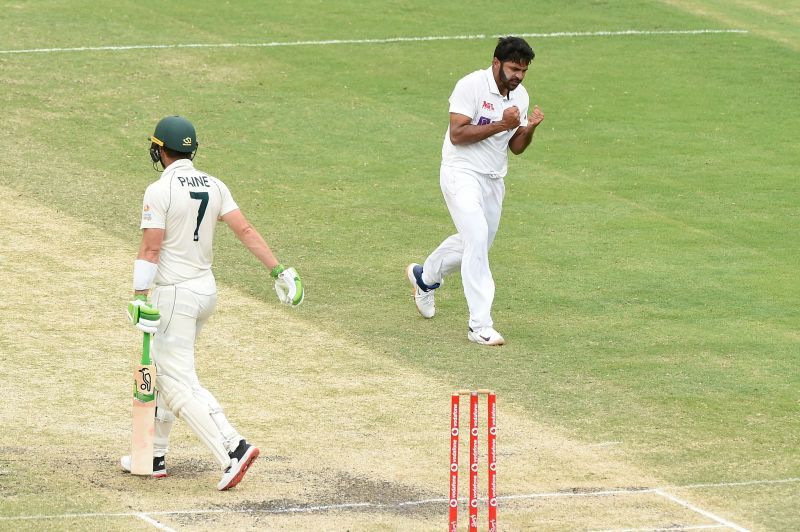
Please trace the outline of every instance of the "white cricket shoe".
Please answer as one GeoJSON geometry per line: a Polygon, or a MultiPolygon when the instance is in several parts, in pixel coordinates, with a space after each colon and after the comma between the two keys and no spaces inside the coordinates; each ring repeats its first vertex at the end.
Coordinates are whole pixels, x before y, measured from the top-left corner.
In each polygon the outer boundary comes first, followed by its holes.
{"type": "MultiPolygon", "coordinates": [[[[153,457],[153,469],[152,478],[163,478],[167,476],[167,473],[165,465],[165,457],[153,457]]],[[[121,456],[120,463],[123,470],[127,472],[131,472],[131,465],[132,461],[130,455],[121,456]]]]}
{"type": "Polygon", "coordinates": [[[228,453],[231,460],[230,465],[226,468],[220,481],[217,486],[218,490],[223,491],[231,488],[237,485],[241,480],[254,460],[259,456],[259,449],[241,439],[235,451],[228,453]]]}
{"type": "Polygon", "coordinates": [[[439,284],[432,286],[427,290],[423,290],[420,285],[424,284],[421,279],[422,270],[422,266],[416,263],[412,263],[407,268],[406,272],[408,280],[412,286],[412,292],[416,306],[420,314],[425,318],[429,319],[435,315],[435,309],[434,290],[440,286],[439,284]]]}
{"type": "Polygon", "coordinates": [[[503,345],[505,341],[498,331],[491,327],[485,327],[475,330],[469,327],[468,338],[471,341],[483,345],[498,346],[503,345]]]}

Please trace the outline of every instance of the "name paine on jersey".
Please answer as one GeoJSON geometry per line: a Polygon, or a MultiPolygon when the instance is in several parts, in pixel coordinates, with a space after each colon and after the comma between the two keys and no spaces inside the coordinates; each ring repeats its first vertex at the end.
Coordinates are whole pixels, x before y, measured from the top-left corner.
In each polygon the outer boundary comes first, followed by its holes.
{"type": "Polygon", "coordinates": [[[210,188],[209,176],[205,175],[195,175],[193,176],[177,176],[176,178],[181,186],[196,187],[203,187],[210,188]]]}
{"type": "MultiPolygon", "coordinates": [[[[177,176],[176,178],[179,184],[183,187],[187,187],[200,188],[198,187],[210,188],[211,184],[209,181],[209,176],[205,175],[195,175],[193,176],[177,176]]],[[[153,216],[149,204],[145,204],[143,207],[142,218],[143,221],[151,221],[153,216]]]]}

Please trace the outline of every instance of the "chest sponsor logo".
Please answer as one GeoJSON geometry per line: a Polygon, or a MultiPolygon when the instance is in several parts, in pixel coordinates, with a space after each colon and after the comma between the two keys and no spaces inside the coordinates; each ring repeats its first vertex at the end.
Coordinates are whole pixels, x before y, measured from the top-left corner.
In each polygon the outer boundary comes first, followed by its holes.
{"type": "Polygon", "coordinates": [[[477,124],[478,125],[486,125],[491,123],[492,121],[491,119],[487,117],[481,116],[478,121],[477,124]]]}
{"type": "Polygon", "coordinates": [[[482,109],[493,111],[494,111],[494,108],[492,103],[485,101],[483,101],[482,104],[482,109]]]}

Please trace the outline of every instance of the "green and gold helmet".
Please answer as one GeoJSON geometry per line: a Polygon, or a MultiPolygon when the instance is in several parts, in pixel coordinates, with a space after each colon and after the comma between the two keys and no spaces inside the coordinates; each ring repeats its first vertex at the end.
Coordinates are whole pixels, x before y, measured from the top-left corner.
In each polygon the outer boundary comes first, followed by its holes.
{"type": "Polygon", "coordinates": [[[195,129],[191,122],[182,116],[173,115],[165,117],[159,121],[152,136],[150,138],[151,143],[159,147],[165,147],[176,152],[193,154],[197,150],[198,144],[195,129]]]}

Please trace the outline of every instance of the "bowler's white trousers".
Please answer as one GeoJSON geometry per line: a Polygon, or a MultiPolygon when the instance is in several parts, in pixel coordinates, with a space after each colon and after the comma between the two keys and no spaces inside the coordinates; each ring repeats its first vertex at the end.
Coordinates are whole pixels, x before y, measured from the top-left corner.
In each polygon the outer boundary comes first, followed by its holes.
{"type": "Polygon", "coordinates": [[[157,370],[156,382],[158,411],[157,415],[154,445],[154,456],[162,456],[168,451],[168,438],[175,416],[185,420],[193,431],[210,449],[223,470],[230,464],[229,452],[235,449],[241,437],[228,421],[215,397],[199,383],[195,367],[194,347],[196,338],[207,320],[213,312],[217,298],[215,289],[209,290],[207,282],[199,291],[197,284],[190,281],[182,284],[157,286],[153,291],[152,298],[153,305],[159,309],[161,317],[158,333],[154,334],[152,354],[157,370]]]}
{"type": "Polygon", "coordinates": [[[495,285],[489,266],[488,253],[498,230],[505,191],[504,179],[460,168],[444,166],[440,170],[440,184],[448,209],[457,229],[458,233],[447,238],[432,252],[423,265],[422,281],[428,285],[442,282],[444,277],[460,268],[465,295],[470,313],[469,326],[474,330],[493,325],[491,311],[495,290],[495,285]]]}

